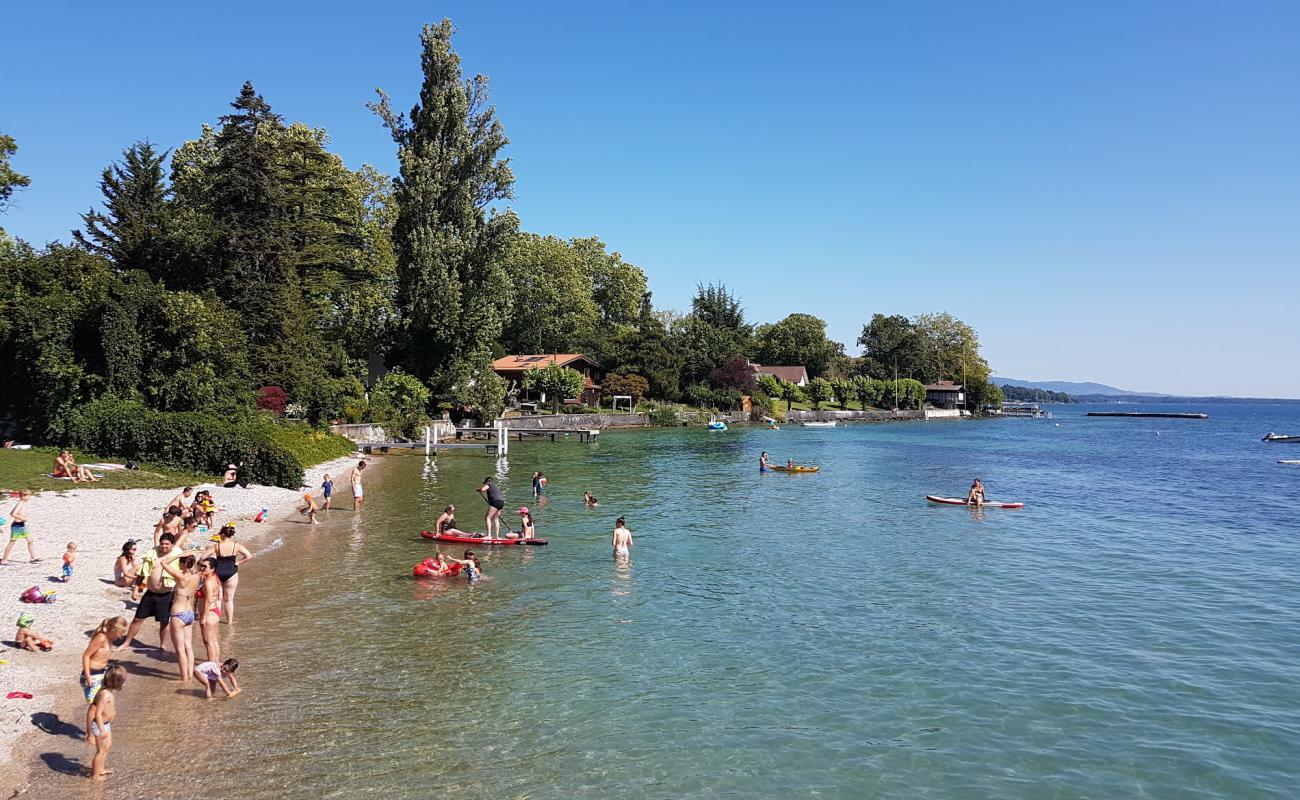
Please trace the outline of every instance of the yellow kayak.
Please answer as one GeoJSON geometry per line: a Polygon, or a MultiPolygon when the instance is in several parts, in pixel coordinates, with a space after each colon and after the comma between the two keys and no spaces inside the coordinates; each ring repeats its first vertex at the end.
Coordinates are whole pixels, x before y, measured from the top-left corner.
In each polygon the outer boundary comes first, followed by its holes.
{"type": "Polygon", "coordinates": [[[791,467],[783,465],[769,465],[769,468],[775,471],[798,473],[815,473],[819,471],[820,466],[810,466],[798,465],[791,467]]]}

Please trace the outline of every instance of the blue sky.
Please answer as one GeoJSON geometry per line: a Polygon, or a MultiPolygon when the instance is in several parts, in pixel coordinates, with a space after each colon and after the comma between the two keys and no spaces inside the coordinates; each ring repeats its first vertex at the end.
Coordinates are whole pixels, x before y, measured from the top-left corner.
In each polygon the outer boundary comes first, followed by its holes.
{"type": "Polygon", "coordinates": [[[1095,380],[1137,390],[1299,397],[1300,273],[1300,5],[1281,3],[865,3],[861,4],[369,3],[72,4],[17,0],[1,10],[8,50],[0,77],[0,129],[20,142],[15,166],[34,180],[0,225],[31,242],[64,239],[97,197],[98,172],[137,138],[173,147],[216,120],[247,78],[286,119],[326,128],[347,163],[394,170],[393,144],[365,104],[381,86],[407,109],[419,88],[418,35],[421,23],[452,17],[465,69],[489,75],[518,180],[515,207],[528,231],[565,236],[598,236],[648,273],[658,306],[685,308],[696,282],[721,278],[742,297],[751,320],[772,321],[792,312],[816,313],[850,349],[870,314],[950,311],[979,330],[987,358],[999,374],[1030,379],[1095,380]]]}

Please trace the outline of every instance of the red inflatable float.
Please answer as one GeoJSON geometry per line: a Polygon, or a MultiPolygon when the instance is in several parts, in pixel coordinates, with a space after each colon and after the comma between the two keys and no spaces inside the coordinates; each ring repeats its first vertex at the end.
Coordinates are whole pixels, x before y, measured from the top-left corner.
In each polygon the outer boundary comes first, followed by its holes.
{"type": "Polygon", "coordinates": [[[460,573],[462,565],[458,563],[446,563],[441,571],[437,566],[434,559],[431,557],[425,559],[421,562],[414,565],[412,571],[413,577],[450,577],[458,575],[460,573]]]}

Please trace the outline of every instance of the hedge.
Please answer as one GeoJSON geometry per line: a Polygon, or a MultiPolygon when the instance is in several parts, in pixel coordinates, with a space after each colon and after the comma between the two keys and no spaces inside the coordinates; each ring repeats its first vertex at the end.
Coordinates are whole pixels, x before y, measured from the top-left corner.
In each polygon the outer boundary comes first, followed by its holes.
{"type": "Polygon", "coordinates": [[[63,427],[66,446],[126,459],[156,462],[188,470],[214,474],[223,473],[228,463],[242,463],[241,476],[251,482],[296,489],[302,486],[305,463],[317,463],[316,454],[325,454],[320,460],[344,455],[353,448],[345,439],[308,431],[282,430],[273,422],[252,417],[234,421],[196,412],[162,412],[150,410],[137,402],[101,399],[70,412],[63,427]]]}

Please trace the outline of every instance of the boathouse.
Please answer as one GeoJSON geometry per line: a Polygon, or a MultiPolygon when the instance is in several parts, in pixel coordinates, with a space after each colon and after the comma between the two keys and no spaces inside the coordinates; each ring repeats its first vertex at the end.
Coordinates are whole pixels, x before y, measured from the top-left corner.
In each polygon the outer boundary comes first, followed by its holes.
{"type": "Polygon", "coordinates": [[[954,409],[963,407],[965,402],[964,385],[949,381],[939,381],[932,384],[925,385],[925,402],[936,408],[947,409],[954,409]]]}
{"type": "Polygon", "coordinates": [[[584,388],[579,398],[560,398],[563,404],[580,404],[588,406],[598,406],[601,398],[601,385],[605,372],[604,368],[592,358],[580,354],[509,355],[493,361],[493,371],[506,381],[508,392],[519,399],[527,399],[530,390],[523,389],[523,377],[525,372],[531,369],[539,369],[555,364],[575,370],[584,376],[584,388]]]}

